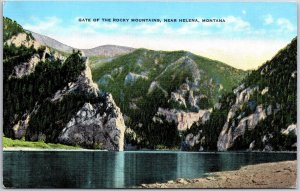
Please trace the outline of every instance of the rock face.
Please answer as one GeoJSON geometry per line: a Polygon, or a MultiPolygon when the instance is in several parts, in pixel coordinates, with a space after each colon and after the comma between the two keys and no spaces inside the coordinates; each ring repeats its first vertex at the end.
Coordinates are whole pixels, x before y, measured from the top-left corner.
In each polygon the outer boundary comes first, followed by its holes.
{"type": "Polygon", "coordinates": [[[288,126],[287,129],[284,129],[280,132],[284,135],[289,136],[290,135],[297,136],[297,128],[296,124],[292,124],[288,126]]]}
{"type": "Polygon", "coordinates": [[[103,104],[94,104],[86,103],[67,124],[60,134],[58,138],[59,142],[66,144],[75,145],[84,145],[90,147],[95,147],[101,149],[115,150],[122,151],[124,147],[124,136],[125,126],[123,118],[121,113],[119,109],[115,104],[112,98],[111,94],[108,94],[105,101],[107,105],[103,106],[103,104]],[[103,108],[105,106],[105,112],[100,112],[103,108]]]}
{"type": "Polygon", "coordinates": [[[131,84],[139,79],[142,79],[147,80],[148,78],[148,77],[143,75],[132,73],[131,72],[127,75],[126,75],[124,83],[126,85],[131,84]]]}
{"type": "Polygon", "coordinates": [[[7,45],[9,45],[13,44],[18,47],[20,47],[22,45],[28,47],[32,46],[36,49],[40,47],[41,45],[40,43],[28,37],[28,34],[24,33],[20,33],[16,35],[6,41],[7,45]]]}
{"type": "MultiPolygon", "coordinates": [[[[255,104],[252,105],[248,102],[250,98],[254,93],[259,91],[258,87],[249,88],[245,88],[243,83],[233,91],[235,94],[236,99],[234,103],[228,113],[226,122],[223,127],[218,139],[217,146],[219,151],[225,151],[234,147],[237,143],[244,135],[246,131],[252,131],[260,121],[264,120],[267,116],[277,112],[280,108],[280,105],[277,105],[278,108],[273,109],[271,104],[265,108],[261,105],[255,106],[255,104]],[[255,107],[254,112],[246,116],[245,117],[245,112],[240,112],[244,104],[246,104],[250,107],[255,107]]],[[[266,87],[259,93],[264,94],[266,93],[266,87]]]]}
{"type": "Polygon", "coordinates": [[[177,129],[180,131],[184,131],[190,128],[193,124],[195,122],[205,123],[209,118],[211,111],[209,110],[200,110],[197,112],[189,112],[179,111],[174,109],[170,110],[161,108],[159,108],[157,114],[165,117],[168,122],[170,122],[174,121],[177,125],[177,129]]]}
{"type": "Polygon", "coordinates": [[[57,91],[51,101],[54,102],[61,101],[65,95],[76,92],[85,92],[85,93],[95,97],[102,97],[105,99],[100,103],[96,103],[92,104],[87,101],[83,106],[69,121],[59,135],[58,140],[60,143],[72,145],[79,145],[90,148],[93,148],[122,151],[124,148],[124,139],[125,125],[124,120],[119,108],[116,105],[111,94],[107,94],[101,95],[97,85],[93,82],[90,68],[89,68],[87,59],[86,64],[86,68],[78,78],[76,82],[70,84],[62,90],[57,91]]]}

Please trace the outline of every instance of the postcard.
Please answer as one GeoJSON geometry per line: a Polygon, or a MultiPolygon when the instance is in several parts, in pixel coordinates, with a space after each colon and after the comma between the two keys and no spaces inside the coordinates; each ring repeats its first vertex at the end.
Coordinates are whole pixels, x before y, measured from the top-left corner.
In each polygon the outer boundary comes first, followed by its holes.
{"type": "Polygon", "coordinates": [[[297,2],[234,2],[118,1],[107,2],[101,1],[3,1],[3,184],[5,188],[95,188],[99,189],[132,188],[276,188],[296,188],[297,168],[297,2]]]}

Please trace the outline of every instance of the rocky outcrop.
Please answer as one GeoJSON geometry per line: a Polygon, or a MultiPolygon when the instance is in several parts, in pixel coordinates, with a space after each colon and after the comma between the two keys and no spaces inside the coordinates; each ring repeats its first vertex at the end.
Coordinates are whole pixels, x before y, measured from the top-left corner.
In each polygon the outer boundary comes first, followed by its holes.
{"type": "Polygon", "coordinates": [[[13,129],[14,134],[15,138],[19,139],[25,136],[25,135],[28,125],[30,119],[30,115],[27,113],[22,116],[21,120],[20,120],[16,123],[14,124],[13,129]]]}
{"type": "Polygon", "coordinates": [[[33,48],[37,49],[42,46],[41,45],[41,44],[33,39],[29,37],[30,36],[26,33],[19,33],[19,34],[14,36],[6,41],[5,43],[10,46],[10,45],[14,44],[16,47],[20,47],[22,45],[26,47],[30,47],[33,46],[33,48]]]}
{"type": "Polygon", "coordinates": [[[27,33],[19,33],[18,35],[14,36],[10,39],[8,39],[5,43],[9,46],[13,44],[14,46],[18,47],[23,46],[28,47],[26,48],[32,47],[37,50],[41,49],[40,53],[37,53],[33,54],[31,58],[27,62],[21,63],[15,66],[10,76],[9,75],[9,79],[14,78],[21,78],[34,72],[36,65],[41,61],[45,61],[46,59],[53,60],[59,59],[60,60],[65,60],[65,57],[61,55],[56,52],[51,51],[48,47],[45,47],[35,40],[30,38],[27,33]]]}
{"type": "MultiPolygon", "coordinates": [[[[18,139],[25,137],[26,140],[37,141],[42,141],[60,143],[71,145],[76,145],[88,148],[122,151],[124,148],[124,138],[125,126],[122,114],[113,99],[111,94],[105,93],[100,93],[97,84],[93,82],[92,75],[87,59],[83,54],[80,58],[80,63],[85,65],[84,70],[78,72],[78,77],[68,83],[64,82],[65,87],[54,91],[44,99],[35,102],[35,107],[27,110],[22,114],[11,114],[16,118],[11,120],[11,137],[18,139]],[[61,108],[68,106],[72,111],[62,117],[56,114],[65,109],[61,108]],[[49,107],[54,108],[53,113],[43,117],[43,113],[49,109],[49,107]],[[47,126],[40,128],[41,121],[47,121],[47,126]],[[71,95],[76,98],[76,102],[67,98],[71,95]],[[52,120],[43,119],[46,117],[52,120]]],[[[51,51],[48,47],[44,47],[38,42],[28,37],[26,33],[20,33],[5,42],[10,46],[13,44],[17,47],[23,46],[32,47],[37,50],[31,57],[28,62],[21,63],[15,66],[8,78],[8,81],[18,77],[21,81],[27,75],[34,73],[36,67],[40,62],[60,60],[64,62],[65,58],[56,52],[51,51]]],[[[42,76],[46,78],[50,78],[53,76],[42,76]]]]}
{"type": "MultiPolygon", "coordinates": [[[[245,112],[241,112],[242,107],[246,104],[249,105],[246,107],[252,107],[256,105],[249,103],[249,99],[254,93],[259,91],[259,88],[256,86],[252,88],[248,87],[246,89],[243,83],[233,91],[235,95],[235,102],[231,107],[228,113],[226,122],[223,127],[218,139],[217,145],[218,151],[225,151],[235,147],[238,142],[244,135],[246,131],[250,131],[254,130],[258,123],[266,118],[267,116],[277,112],[280,108],[280,104],[276,104],[276,108],[274,108],[270,105],[264,109],[263,105],[258,105],[254,111],[254,112],[246,116],[245,117],[245,112]]],[[[267,87],[259,93],[263,95],[269,91],[267,87]]],[[[254,146],[254,142],[250,144],[249,149],[252,149],[254,146]]]]}
{"type": "Polygon", "coordinates": [[[185,145],[189,147],[193,147],[198,144],[199,144],[201,140],[199,139],[201,139],[201,135],[202,131],[201,130],[195,135],[191,133],[190,133],[186,136],[184,141],[185,145]]]}
{"type": "Polygon", "coordinates": [[[97,84],[93,82],[92,77],[91,70],[88,64],[88,58],[85,63],[85,69],[78,77],[76,82],[71,82],[65,87],[61,90],[58,90],[54,95],[51,100],[52,101],[54,102],[58,100],[60,101],[62,100],[64,95],[67,95],[73,92],[85,92],[93,96],[99,96],[99,90],[97,84]]]}
{"type": "Polygon", "coordinates": [[[83,145],[87,147],[99,148],[100,149],[115,150],[122,151],[124,147],[124,138],[125,126],[123,118],[119,108],[115,104],[112,98],[111,94],[108,94],[104,103],[106,104],[105,107],[103,103],[94,104],[86,103],[67,124],[60,134],[58,138],[59,142],[62,143],[72,145],[83,145]]]}
{"type": "Polygon", "coordinates": [[[260,121],[265,119],[267,115],[265,111],[261,105],[256,107],[256,111],[252,114],[248,116],[241,119],[240,119],[239,123],[235,126],[234,122],[230,124],[230,120],[232,119],[233,114],[231,113],[228,114],[228,118],[226,122],[220,135],[219,136],[217,145],[219,151],[224,151],[229,149],[233,147],[238,139],[238,138],[242,137],[245,133],[246,129],[251,131],[252,130],[253,130],[258,123],[260,121]]]}
{"type": "Polygon", "coordinates": [[[297,136],[297,125],[296,124],[293,124],[289,125],[286,129],[282,129],[281,133],[284,135],[289,136],[297,136]]]}
{"type": "MultiPolygon", "coordinates": [[[[195,122],[205,123],[209,118],[211,111],[209,110],[200,110],[197,112],[188,112],[180,111],[173,109],[169,110],[167,109],[159,108],[157,114],[159,116],[164,116],[167,121],[170,122],[175,122],[176,125],[177,123],[177,129],[180,131],[184,131],[190,128],[193,124],[195,122]]],[[[155,118],[153,118],[153,120],[158,120],[155,118]]]]}
{"type": "Polygon", "coordinates": [[[86,61],[86,68],[78,78],[78,79],[75,83],[71,83],[62,90],[57,91],[51,101],[56,102],[62,100],[65,95],[76,92],[84,92],[92,96],[97,97],[104,96],[104,100],[100,103],[96,103],[92,104],[87,102],[71,119],[59,135],[58,140],[60,143],[72,145],[79,145],[90,148],[93,148],[122,151],[124,148],[124,139],[125,125],[124,120],[119,108],[116,105],[111,94],[106,94],[104,95],[100,94],[97,84],[94,83],[92,79],[91,71],[88,65],[88,61],[86,61]]]}
{"type": "Polygon", "coordinates": [[[124,83],[125,85],[132,84],[138,80],[138,79],[142,79],[147,80],[148,78],[147,76],[139,74],[136,74],[131,72],[126,75],[124,83]]]}

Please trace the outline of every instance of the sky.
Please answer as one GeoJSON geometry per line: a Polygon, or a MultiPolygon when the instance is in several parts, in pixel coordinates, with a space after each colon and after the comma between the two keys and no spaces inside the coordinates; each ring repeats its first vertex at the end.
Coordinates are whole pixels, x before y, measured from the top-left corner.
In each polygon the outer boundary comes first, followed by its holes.
{"type": "Polygon", "coordinates": [[[157,50],[186,50],[202,56],[221,61],[234,67],[242,69],[255,69],[274,56],[278,51],[289,43],[297,34],[297,4],[293,2],[246,2],[242,3],[222,2],[136,2],[65,2],[54,1],[50,2],[27,1],[9,1],[4,3],[3,10],[5,16],[17,21],[25,29],[51,37],[67,45],[77,48],[91,48],[102,45],[110,44],[127,46],[137,48],[145,48],[157,50]],[[130,19],[161,19],[162,22],[103,22],[101,18],[130,19]],[[226,22],[163,22],[166,19],[199,19],[224,19],[226,22]],[[79,22],[79,19],[90,18],[92,22],[79,22]],[[93,22],[93,19],[101,19],[97,22],[93,22]]]}

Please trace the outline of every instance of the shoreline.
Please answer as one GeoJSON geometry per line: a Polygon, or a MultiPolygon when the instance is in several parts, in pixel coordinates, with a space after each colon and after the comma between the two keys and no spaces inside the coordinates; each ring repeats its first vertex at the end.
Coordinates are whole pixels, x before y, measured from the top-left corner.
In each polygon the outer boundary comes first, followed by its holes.
{"type": "Polygon", "coordinates": [[[264,163],[244,166],[237,170],[231,171],[226,171],[209,173],[209,176],[200,178],[190,179],[179,178],[175,180],[171,180],[164,183],[142,184],[137,188],[203,188],[249,188],[247,189],[256,188],[272,188],[276,189],[281,188],[296,188],[297,172],[297,160],[290,161],[285,161],[268,163],[264,163]]]}
{"type": "Polygon", "coordinates": [[[79,151],[98,152],[105,152],[108,150],[100,150],[86,149],[82,148],[70,149],[64,149],[58,148],[60,149],[46,148],[37,148],[31,147],[33,148],[29,147],[3,147],[2,150],[5,151],[23,152],[30,151],[68,151],[72,152],[79,151]]]}
{"type": "MultiPolygon", "coordinates": [[[[220,153],[227,154],[227,153],[230,154],[234,153],[238,154],[249,153],[295,153],[296,155],[297,151],[191,151],[171,150],[125,150],[123,151],[112,151],[115,152],[155,152],[159,153],[164,152],[168,152],[173,153],[171,152],[185,153],[204,154],[220,153]]],[[[50,148],[30,147],[2,147],[2,150],[5,151],[92,151],[90,152],[96,151],[94,152],[103,151],[108,151],[109,153],[109,150],[90,149],[80,148],[81,147],[75,148],[66,148],[68,149],[62,148],[50,148]]]]}

